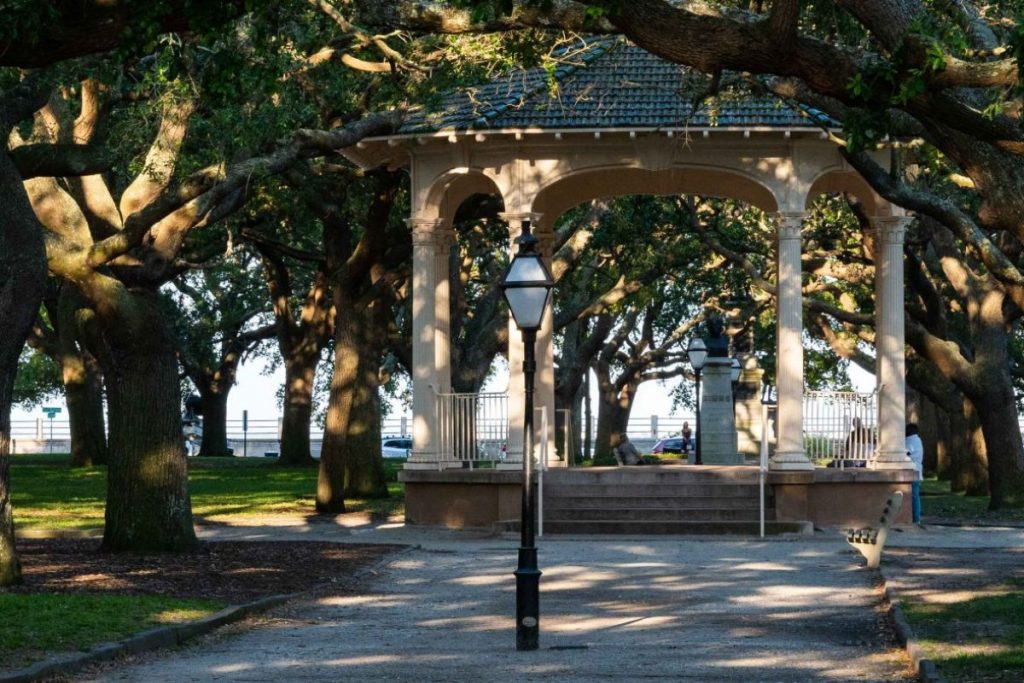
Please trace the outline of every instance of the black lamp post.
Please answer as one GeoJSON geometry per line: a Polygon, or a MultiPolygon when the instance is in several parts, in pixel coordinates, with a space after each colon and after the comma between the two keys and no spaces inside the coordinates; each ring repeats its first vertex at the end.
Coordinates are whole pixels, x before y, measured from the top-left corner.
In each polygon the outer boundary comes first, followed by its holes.
{"type": "Polygon", "coordinates": [[[694,337],[690,342],[687,349],[688,358],[694,371],[696,387],[696,426],[695,465],[702,465],[701,450],[701,402],[700,398],[701,372],[708,354],[705,342],[699,337],[694,337]]]}
{"type": "Polygon", "coordinates": [[[522,333],[524,352],[525,403],[521,543],[518,555],[518,565],[514,574],[516,578],[516,650],[536,650],[539,646],[539,580],[541,573],[538,568],[534,531],[537,503],[533,482],[533,389],[536,366],[535,357],[535,342],[554,282],[550,272],[537,252],[538,239],[530,233],[530,221],[523,221],[522,234],[518,241],[518,250],[503,277],[501,285],[512,316],[522,333]]]}

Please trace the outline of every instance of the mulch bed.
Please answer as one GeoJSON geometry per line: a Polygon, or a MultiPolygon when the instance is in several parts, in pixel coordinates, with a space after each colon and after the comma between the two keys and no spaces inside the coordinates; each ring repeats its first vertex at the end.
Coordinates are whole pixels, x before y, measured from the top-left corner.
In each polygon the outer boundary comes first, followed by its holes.
{"type": "Polygon", "coordinates": [[[110,553],[101,551],[97,540],[48,540],[19,540],[18,547],[25,583],[5,590],[13,592],[104,592],[114,594],[152,595],[218,600],[233,604],[251,601],[264,596],[308,590],[328,583],[340,590],[355,590],[353,575],[359,570],[373,564],[403,546],[324,543],[320,542],[220,542],[202,543],[194,550],[184,553],[110,553]]]}

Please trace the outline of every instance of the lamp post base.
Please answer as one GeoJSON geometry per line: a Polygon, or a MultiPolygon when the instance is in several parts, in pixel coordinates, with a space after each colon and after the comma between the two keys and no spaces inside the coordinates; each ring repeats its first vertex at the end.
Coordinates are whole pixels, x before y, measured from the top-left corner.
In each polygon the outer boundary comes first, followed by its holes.
{"type": "Polygon", "coordinates": [[[519,547],[518,566],[514,573],[516,580],[516,649],[522,651],[539,649],[539,580],[542,573],[537,567],[537,547],[519,547]]]}

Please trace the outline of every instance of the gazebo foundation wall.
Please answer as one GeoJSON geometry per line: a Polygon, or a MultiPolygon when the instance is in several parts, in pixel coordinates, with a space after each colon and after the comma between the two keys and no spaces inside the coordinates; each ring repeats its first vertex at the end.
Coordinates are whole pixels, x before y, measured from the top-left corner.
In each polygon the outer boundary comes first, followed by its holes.
{"type": "MultiPolygon", "coordinates": [[[[813,471],[769,472],[767,481],[774,499],[775,519],[779,521],[809,521],[818,527],[846,526],[855,527],[877,525],[887,498],[896,490],[904,491],[904,505],[895,523],[901,525],[911,523],[911,484],[914,474],[911,470],[818,469],[813,471]]],[[[406,524],[457,529],[491,528],[496,524],[519,520],[521,512],[521,471],[451,469],[447,470],[402,470],[398,476],[405,485],[406,524]]]]}
{"type": "Polygon", "coordinates": [[[399,480],[405,484],[405,508],[406,523],[410,525],[441,527],[458,529],[477,528],[489,528],[498,523],[518,520],[521,515],[522,489],[522,474],[518,471],[484,470],[403,470],[398,473],[399,480]]]}
{"type": "Polygon", "coordinates": [[[912,523],[910,495],[914,472],[902,470],[829,469],[801,472],[770,472],[767,479],[774,496],[775,518],[780,521],[811,521],[817,527],[841,526],[858,527],[877,525],[888,497],[896,490],[904,492],[904,503],[895,523],[899,525],[912,523]]]}

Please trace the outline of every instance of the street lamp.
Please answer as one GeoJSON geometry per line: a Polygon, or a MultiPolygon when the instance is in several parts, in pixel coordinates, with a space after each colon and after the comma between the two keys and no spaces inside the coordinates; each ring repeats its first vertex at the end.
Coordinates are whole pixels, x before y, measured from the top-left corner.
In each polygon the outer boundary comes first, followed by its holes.
{"type": "Polygon", "coordinates": [[[501,286],[512,316],[521,332],[524,346],[525,405],[522,507],[521,520],[521,544],[518,554],[518,566],[514,574],[516,578],[516,650],[536,650],[539,646],[539,580],[541,573],[538,568],[534,531],[537,501],[533,485],[533,392],[535,369],[535,342],[554,282],[537,249],[538,240],[530,233],[530,221],[523,221],[521,235],[518,241],[518,250],[502,278],[501,286]]]}
{"type": "Polygon", "coordinates": [[[701,425],[700,414],[701,408],[700,393],[701,371],[705,363],[708,354],[705,342],[700,337],[693,337],[690,342],[687,349],[688,358],[694,371],[696,386],[696,428],[695,464],[702,465],[701,452],[701,425]]]}

